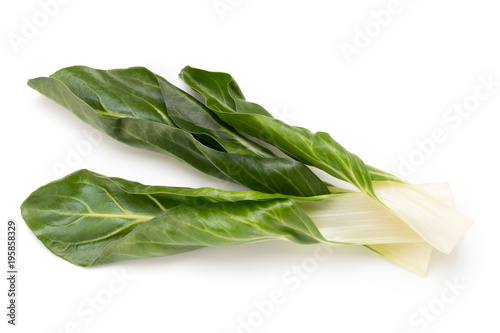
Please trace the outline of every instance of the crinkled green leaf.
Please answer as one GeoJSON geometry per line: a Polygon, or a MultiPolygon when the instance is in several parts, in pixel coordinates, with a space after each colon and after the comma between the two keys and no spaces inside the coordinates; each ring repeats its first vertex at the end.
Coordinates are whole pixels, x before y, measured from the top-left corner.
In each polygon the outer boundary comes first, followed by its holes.
{"type": "Polygon", "coordinates": [[[215,147],[221,147],[221,149],[229,153],[260,156],[273,158],[275,156],[268,150],[245,138],[223,122],[202,104],[187,93],[179,89],[166,80],[158,76],[158,82],[162,92],[169,116],[178,127],[191,133],[202,141],[215,147]]]}
{"type": "MultiPolygon", "coordinates": [[[[110,178],[85,170],[80,170],[60,180],[55,181],[35,191],[26,199],[21,208],[23,217],[28,226],[51,252],[72,263],[85,267],[138,258],[162,256],[191,251],[207,246],[225,246],[251,243],[276,239],[286,240],[301,244],[311,244],[321,242],[340,244],[363,244],[403,266],[420,274],[424,273],[430,257],[430,251],[416,253],[413,249],[426,248],[419,245],[423,240],[409,234],[401,225],[402,221],[389,216],[382,206],[376,208],[362,193],[336,189],[335,193],[313,197],[298,197],[252,191],[240,192],[226,191],[210,188],[184,188],[146,185],[118,178],[110,178]],[[381,227],[377,222],[380,218],[386,219],[381,227]],[[330,215],[330,223],[325,217],[330,215]],[[401,233],[400,237],[393,232],[401,233]],[[353,223],[345,223],[353,219],[353,223]]],[[[444,203],[450,200],[446,185],[432,189],[444,203]]]]}
{"type": "Polygon", "coordinates": [[[226,180],[234,181],[253,189],[272,193],[276,192],[302,196],[309,196],[329,193],[327,186],[306,166],[292,159],[276,157],[266,149],[246,139],[218,119],[213,113],[191,96],[173,86],[164,79],[141,67],[106,71],[80,66],[60,70],[49,78],[42,77],[28,81],[31,87],[70,110],[82,120],[120,141],[130,145],[171,155],[193,166],[204,173],[226,180]]]}
{"type": "Polygon", "coordinates": [[[21,206],[22,214],[28,226],[50,251],[71,263],[81,266],[90,266],[137,258],[163,256],[190,251],[207,246],[224,246],[280,239],[302,244],[311,244],[326,241],[313,222],[294,201],[282,196],[249,191],[241,193],[207,189],[189,189],[162,187],[151,187],[117,178],[108,178],[83,169],[42,187],[30,195],[21,206]]]}
{"type": "Polygon", "coordinates": [[[420,189],[399,179],[395,176],[372,167],[366,166],[360,158],[348,151],[326,133],[322,132],[313,133],[305,128],[291,126],[274,118],[260,105],[246,101],[240,92],[235,92],[234,87],[238,87],[230,75],[225,73],[203,71],[188,66],[182,70],[181,76],[186,83],[205,98],[206,105],[214,111],[220,119],[239,130],[273,145],[296,160],[317,167],[342,180],[349,182],[368,195],[385,206],[433,246],[442,252],[449,253],[456,245],[473,223],[470,219],[436,200],[420,189]]]}
{"type": "Polygon", "coordinates": [[[383,179],[398,180],[396,177],[371,167],[366,166],[360,158],[348,151],[333,139],[329,134],[322,132],[313,133],[305,128],[292,126],[272,117],[264,108],[257,104],[246,101],[234,79],[227,73],[205,71],[187,66],[181,71],[181,76],[185,83],[204,97],[206,105],[212,110],[225,122],[241,131],[273,145],[298,161],[320,168],[337,178],[351,183],[370,196],[375,197],[371,181],[383,179]]]}

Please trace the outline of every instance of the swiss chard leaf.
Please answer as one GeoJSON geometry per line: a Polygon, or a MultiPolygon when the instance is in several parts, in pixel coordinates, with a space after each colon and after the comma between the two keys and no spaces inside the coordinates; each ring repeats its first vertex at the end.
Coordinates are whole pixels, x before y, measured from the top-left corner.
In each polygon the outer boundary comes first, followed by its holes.
{"type": "MultiPolygon", "coordinates": [[[[362,220],[367,219],[366,212],[380,216],[373,204],[366,206],[366,198],[361,193],[335,188],[336,193],[313,197],[298,197],[253,191],[239,192],[226,191],[210,188],[183,188],[159,186],[149,186],[118,178],[110,178],[85,170],[80,170],[68,176],[44,186],[32,193],[22,205],[21,211],[27,225],[48,249],[58,256],[74,264],[86,267],[139,258],[163,256],[195,250],[207,246],[226,246],[278,239],[291,241],[300,244],[328,243],[352,244],[346,237],[346,233],[359,231],[360,224],[349,226],[340,221],[355,215],[362,220]],[[313,204],[331,216],[332,221],[318,231],[315,214],[309,216],[304,212],[311,212],[313,204]],[[354,210],[342,204],[345,198],[354,203],[354,210]],[[332,237],[332,226],[340,233],[332,237]],[[340,213],[329,212],[329,206],[340,213]],[[321,232],[331,235],[325,239],[321,232]]],[[[394,244],[380,243],[380,231],[375,229],[378,236],[366,235],[365,246],[419,274],[424,275],[429,262],[430,250],[418,240],[414,243],[402,244],[409,235],[394,238],[391,234],[391,229],[401,230],[398,220],[392,225],[384,223],[388,236],[399,243],[394,244]]],[[[369,216],[365,223],[371,224],[369,216]]]]}
{"type": "Polygon", "coordinates": [[[158,76],[158,81],[169,117],[172,119],[176,126],[194,135],[202,141],[209,143],[215,143],[215,146],[219,145],[223,150],[229,153],[260,156],[272,158],[276,156],[268,150],[245,138],[223,122],[202,104],[187,93],[179,89],[166,80],[158,76]]]}
{"type": "Polygon", "coordinates": [[[326,133],[322,132],[313,133],[304,128],[291,126],[274,118],[263,108],[257,104],[246,101],[231,76],[225,73],[209,72],[189,67],[182,69],[181,76],[186,83],[205,98],[206,105],[216,113],[220,119],[239,130],[273,145],[296,160],[319,168],[337,178],[349,182],[366,194],[383,205],[407,224],[432,246],[445,253],[450,253],[473,223],[470,219],[448,206],[441,203],[424,191],[413,185],[406,183],[395,176],[364,164],[360,158],[348,151],[326,133]]]}
{"type": "Polygon", "coordinates": [[[357,156],[349,152],[328,134],[324,132],[313,133],[306,128],[291,126],[275,118],[260,105],[246,101],[234,79],[227,73],[205,71],[187,66],[181,72],[181,76],[185,83],[204,97],[206,105],[212,110],[225,122],[241,131],[275,146],[286,154],[299,161],[319,168],[339,179],[349,182],[367,194],[375,198],[371,180],[387,180],[400,181],[397,177],[368,166],[357,156]]]}
{"type": "Polygon", "coordinates": [[[213,113],[191,96],[173,86],[164,79],[141,67],[106,71],[80,66],[60,70],[49,78],[42,77],[28,81],[31,87],[70,110],[82,120],[120,141],[130,145],[171,155],[193,166],[204,173],[229,181],[234,181],[253,189],[271,193],[275,192],[303,196],[321,195],[329,193],[327,186],[309,169],[305,165],[291,159],[276,157],[266,149],[246,139],[216,117],[213,113]]]}
{"type": "Polygon", "coordinates": [[[56,255],[74,264],[85,267],[138,258],[163,256],[195,250],[207,246],[223,246],[252,243],[276,239],[287,240],[301,244],[312,244],[326,241],[308,216],[296,203],[285,196],[252,192],[228,192],[212,189],[190,189],[148,186],[118,178],[109,178],[83,169],[44,186],[31,194],[21,206],[22,214],[28,226],[46,247],[56,255]]]}

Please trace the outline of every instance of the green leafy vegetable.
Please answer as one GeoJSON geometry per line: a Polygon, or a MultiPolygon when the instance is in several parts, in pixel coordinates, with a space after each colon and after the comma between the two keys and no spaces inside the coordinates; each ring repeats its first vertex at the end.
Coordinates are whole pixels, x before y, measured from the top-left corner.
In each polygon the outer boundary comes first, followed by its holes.
{"type": "Polygon", "coordinates": [[[415,186],[406,183],[390,174],[364,164],[360,158],[348,151],[326,133],[322,132],[313,133],[304,128],[291,126],[274,118],[260,105],[246,101],[234,79],[228,73],[210,72],[189,67],[182,69],[181,76],[186,83],[205,98],[205,103],[223,121],[240,131],[273,145],[294,159],[321,169],[335,177],[351,183],[364,193],[384,205],[393,213],[403,220],[433,246],[442,252],[449,253],[456,245],[473,223],[471,220],[459,213],[454,209],[435,200],[429,194],[415,186]]]}
{"type": "Polygon", "coordinates": [[[326,243],[363,245],[397,263],[421,275],[426,273],[433,248],[449,253],[473,222],[453,209],[449,188],[444,185],[418,187],[407,183],[395,176],[367,165],[324,132],[313,133],[304,128],[291,126],[276,119],[262,107],[246,100],[237,83],[229,74],[205,71],[189,67],[183,69],[181,76],[186,83],[205,98],[205,105],[159,76],[142,67],[104,71],[81,66],[64,68],[51,76],[29,80],[29,86],[67,108],[82,120],[121,142],[173,156],[212,176],[242,184],[256,191],[232,192],[206,188],[196,189],[147,186],[117,178],[109,178],[83,170],[38,189],[22,204],[22,214],[32,232],[55,254],[77,265],[89,266],[136,258],[162,256],[194,250],[207,246],[224,246],[280,239],[302,244],[326,243]],[[330,186],[318,178],[305,164],[320,168],[333,176],[356,186],[361,193],[330,186]],[[281,158],[237,131],[269,143],[290,157],[281,158]]]}
{"type": "Polygon", "coordinates": [[[210,111],[195,99],[145,68],[138,67],[107,71],[92,69],[81,65],[60,70],[49,78],[44,77],[30,80],[29,86],[70,110],[82,120],[121,142],[134,146],[171,155],[210,175],[226,180],[237,182],[253,189],[265,192],[309,196],[329,193],[327,186],[306,166],[294,160],[276,157],[266,149],[246,139],[220,120],[210,111]]]}
{"type": "Polygon", "coordinates": [[[55,254],[79,266],[89,266],[136,258],[163,256],[190,251],[207,246],[222,246],[251,243],[275,239],[284,239],[301,244],[326,242],[312,221],[294,201],[278,196],[268,195],[256,192],[234,193],[208,189],[185,189],[145,186],[118,178],[108,178],[85,170],[81,170],[41,188],[33,193],[22,205],[22,214],[27,224],[39,239],[55,254]]]}
{"type": "MultiPolygon", "coordinates": [[[[21,206],[22,214],[28,226],[50,251],[73,264],[85,267],[132,259],[170,255],[194,250],[208,246],[224,246],[253,243],[270,240],[286,240],[301,244],[329,243],[334,244],[363,244],[375,251],[420,274],[425,274],[430,256],[430,250],[424,241],[397,217],[389,216],[383,207],[369,200],[362,193],[346,191],[315,197],[296,197],[278,194],[268,194],[255,191],[235,192],[206,188],[195,189],[158,186],[148,186],[118,178],[109,178],[84,169],[42,187],[30,195],[21,206]],[[408,256],[405,252],[419,247],[420,260],[413,252],[408,256]]],[[[433,188],[440,200],[449,201],[449,194],[444,186],[440,184],[439,189],[433,188]]]]}

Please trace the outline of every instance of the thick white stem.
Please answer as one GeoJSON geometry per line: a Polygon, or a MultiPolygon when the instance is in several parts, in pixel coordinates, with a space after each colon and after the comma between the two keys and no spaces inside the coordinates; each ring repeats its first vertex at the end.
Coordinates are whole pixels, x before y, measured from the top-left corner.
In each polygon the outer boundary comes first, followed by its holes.
{"type": "MultiPolygon", "coordinates": [[[[335,198],[334,200],[317,203],[299,202],[301,206],[315,223],[325,238],[332,241],[355,244],[375,244],[404,243],[427,242],[419,234],[400,218],[385,207],[362,193],[356,192],[335,198]]],[[[453,205],[450,188],[447,183],[421,185],[424,190],[428,191],[433,198],[449,206],[453,205]]]]}
{"type": "MultiPolygon", "coordinates": [[[[299,203],[318,226],[319,230],[328,240],[347,243],[362,244],[399,265],[422,276],[426,276],[432,253],[432,246],[404,221],[392,213],[384,206],[361,193],[351,193],[328,202],[316,203],[299,203]]],[[[418,186],[433,200],[440,202],[443,206],[451,208],[454,206],[450,188],[448,183],[437,183],[418,186]]]]}
{"type": "Polygon", "coordinates": [[[377,244],[368,246],[369,248],[390,260],[403,267],[421,276],[425,276],[427,273],[432,253],[432,246],[427,243],[404,243],[400,244],[377,244]]]}
{"type": "Polygon", "coordinates": [[[457,211],[452,207],[435,199],[431,194],[420,188],[414,185],[385,181],[378,181],[373,183],[374,190],[380,201],[392,211],[412,229],[422,237],[427,242],[438,250],[445,253],[450,253],[474,222],[470,219],[457,211]]]}

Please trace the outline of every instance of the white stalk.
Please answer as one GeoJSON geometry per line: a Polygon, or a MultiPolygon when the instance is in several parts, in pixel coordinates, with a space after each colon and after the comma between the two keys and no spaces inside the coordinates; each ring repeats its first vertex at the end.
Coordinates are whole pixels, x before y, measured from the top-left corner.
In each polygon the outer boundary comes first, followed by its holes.
{"type": "MultiPolygon", "coordinates": [[[[383,205],[371,199],[363,193],[355,192],[339,197],[329,202],[318,203],[298,202],[301,206],[313,220],[324,237],[331,241],[364,245],[401,266],[422,276],[426,275],[431,257],[432,247],[424,238],[400,218],[392,213],[383,205]]],[[[425,191],[431,200],[438,201],[441,205],[450,208],[454,207],[450,188],[448,183],[437,183],[433,184],[420,185],[421,191],[425,191]]]]}
{"type": "Polygon", "coordinates": [[[403,267],[421,276],[425,276],[427,273],[432,253],[432,246],[427,243],[403,243],[399,244],[377,244],[368,246],[369,248],[390,260],[403,267]]]}
{"type": "Polygon", "coordinates": [[[380,201],[392,211],[412,229],[431,245],[440,251],[446,253],[450,253],[471,226],[474,222],[460,213],[453,208],[433,198],[433,196],[424,190],[413,185],[386,181],[377,181],[373,183],[374,190],[380,201]]]}
{"type": "MultiPolygon", "coordinates": [[[[299,202],[300,205],[313,220],[324,237],[331,241],[355,244],[375,244],[404,243],[427,242],[419,234],[400,218],[392,213],[384,206],[360,192],[353,193],[338,197],[333,200],[320,203],[299,202]]],[[[453,206],[450,188],[446,182],[436,184],[422,185],[422,188],[429,192],[433,199],[439,200],[444,205],[453,206]]]]}
{"type": "Polygon", "coordinates": [[[375,244],[398,243],[425,242],[425,240],[399,218],[388,210],[383,206],[362,193],[355,193],[336,198],[329,202],[324,202],[320,204],[310,203],[300,203],[301,206],[311,218],[325,238],[331,241],[354,244],[375,244]]]}

